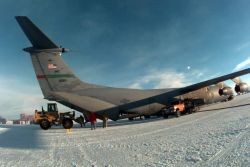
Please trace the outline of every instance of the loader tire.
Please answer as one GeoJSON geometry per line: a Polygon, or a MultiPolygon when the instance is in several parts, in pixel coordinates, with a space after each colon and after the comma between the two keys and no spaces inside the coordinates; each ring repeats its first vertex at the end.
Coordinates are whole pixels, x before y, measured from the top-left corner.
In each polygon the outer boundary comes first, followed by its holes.
{"type": "Polygon", "coordinates": [[[51,126],[50,122],[46,119],[45,119],[41,121],[40,124],[41,129],[46,130],[48,130],[51,126]]]}
{"type": "Polygon", "coordinates": [[[62,122],[63,127],[66,129],[71,129],[73,126],[73,121],[69,118],[64,118],[62,122]]]}

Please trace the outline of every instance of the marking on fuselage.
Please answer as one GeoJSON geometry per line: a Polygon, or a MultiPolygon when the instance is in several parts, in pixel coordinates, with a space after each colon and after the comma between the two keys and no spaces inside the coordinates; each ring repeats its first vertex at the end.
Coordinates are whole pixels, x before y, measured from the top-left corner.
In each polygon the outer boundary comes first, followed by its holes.
{"type": "Polygon", "coordinates": [[[71,74],[50,74],[48,75],[37,75],[37,79],[52,78],[75,78],[75,75],[71,74]]]}
{"type": "Polygon", "coordinates": [[[59,79],[59,82],[66,82],[68,80],[64,79],[59,79]]]}

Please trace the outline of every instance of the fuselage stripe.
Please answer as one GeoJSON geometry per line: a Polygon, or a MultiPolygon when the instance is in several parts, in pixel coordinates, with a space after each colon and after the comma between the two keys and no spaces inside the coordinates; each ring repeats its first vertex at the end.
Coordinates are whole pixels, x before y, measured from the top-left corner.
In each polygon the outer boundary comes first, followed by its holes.
{"type": "Polygon", "coordinates": [[[76,77],[72,74],[59,74],[53,75],[55,74],[52,74],[48,75],[37,75],[37,79],[53,78],[73,78],[76,77]]]}

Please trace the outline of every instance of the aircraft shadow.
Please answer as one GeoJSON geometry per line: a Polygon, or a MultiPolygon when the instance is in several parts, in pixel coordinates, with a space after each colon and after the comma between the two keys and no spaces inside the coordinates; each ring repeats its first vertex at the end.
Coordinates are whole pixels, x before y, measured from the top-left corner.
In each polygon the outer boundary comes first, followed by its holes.
{"type": "MultiPolygon", "coordinates": [[[[138,124],[142,124],[152,122],[163,120],[166,120],[162,118],[164,117],[151,116],[151,118],[147,119],[140,119],[139,117],[131,121],[127,119],[125,119],[114,121],[109,121],[108,123],[108,127],[106,128],[111,127],[116,127],[130,125],[138,124]]],[[[102,128],[103,124],[102,122],[98,122],[97,124],[97,128],[102,128]]],[[[90,123],[87,123],[85,127],[82,128],[92,128],[90,126],[90,123]]],[[[177,118],[174,116],[169,116],[169,118],[167,119],[177,118]]],[[[76,126],[78,127],[73,127],[76,128],[80,128],[82,127],[76,126]]]]}
{"type": "MultiPolygon", "coordinates": [[[[108,125],[109,127],[116,126],[122,126],[129,125],[138,124],[142,124],[152,122],[158,121],[164,119],[161,117],[152,117],[148,119],[143,119],[137,118],[131,121],[127,119],[120,120],[116,121],[109,121],[108,125]]],[[[102,127],[102,123],[100,123],[101,128],[102,127]]]]}
{"type": "Polygon", "coordinates": [[[41,149],[43,144],[42,145],[42,141],[37,137],[39,136],[37,133],[39,129],[35,126],[31,125],[28,129],[27,126],[19,126],[11,125],[13,126],[7,125],[2,125],[0,127],[4,128],[8,128],[8,130],[7,131],[0,134],[0,148],[6,148],[25,149],[41,149]]]}
{"type": "Polygon", "coordinates": [[[212,111],[219,110],[227,109],[232,108],[236,108],[250,105],[250,103],[248,103],[246,104],[237,105],[226,107],[217,108],[213,109],[210,109],[199,111],[200,112],[212,111]]]}
{"type": "MultiPolygon", "coordinates": [[[[161,120],[163,120],[163,118],[162,117],[158,117],[154,116],[149,119],[140,119],[138,118],[132,121],[127,120],[127,119],[115,121],[111,121],[109,122],[109,126],[120,126],[136,124],[141,124],[146,123],[153,122],[161,120]]],[[[221,110],[225,109],[241,107],[250,105],[250,103],[248,103],[246,104],[236,105],[227,107],[223,107],[214,109],[210,109],[199,111],[200,112],[213,111],[217,110],[221,110]]],[[[172,115],[167,119],[172,119],[177,118],[173,115],[172,115]]],[[[102,127],[102,123],[99,123],[98,127],[102,127]]],[[[184,114],[183,116],[185,116],[184,114]]]]}

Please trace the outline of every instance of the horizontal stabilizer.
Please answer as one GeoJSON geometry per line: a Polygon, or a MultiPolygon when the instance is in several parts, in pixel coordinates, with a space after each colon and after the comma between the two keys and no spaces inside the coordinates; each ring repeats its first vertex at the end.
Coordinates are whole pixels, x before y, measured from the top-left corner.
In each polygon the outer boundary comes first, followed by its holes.
{"type": "Polygon", "coordinates": [[[40,49],[46,49],[59,48],[56,44],[49,39],[36,25],[32,23],[28,17],[24,16],[17,16],[15,17],[20,26],[26,35],[27,37],[30,41],[32,43],[33,47],[40,49]]]}

